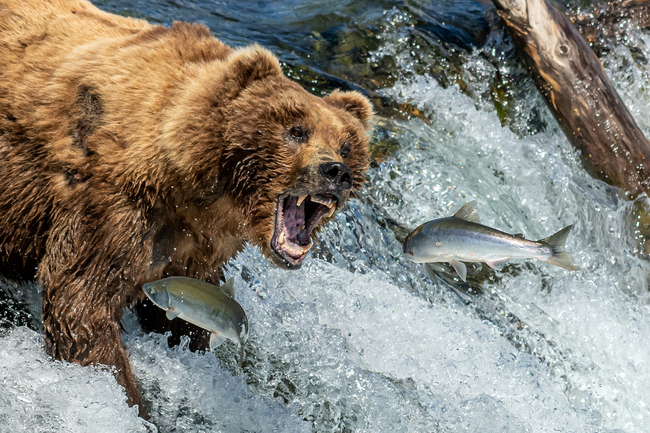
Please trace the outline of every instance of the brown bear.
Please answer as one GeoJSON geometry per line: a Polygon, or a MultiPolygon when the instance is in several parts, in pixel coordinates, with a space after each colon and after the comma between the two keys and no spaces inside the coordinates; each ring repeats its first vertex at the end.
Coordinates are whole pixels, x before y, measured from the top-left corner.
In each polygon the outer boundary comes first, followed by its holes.
{"type": "Polygon", "coordinates": [[[324,98],[313,96],[283,75],[277,58],[257,45],[234,50],[211,36],[206,26],[177,22],[170,28],[102,12],[85,0],[0,0],[0,152],[4,166],[0,172],[0,271],[7,277],[38,280],[43,287],[43,321],[47,351],[55,358],[79,363],[115,366],[117,380],[125,387],[129,403],[142,405],[121,340],[120,321],[125,307],[143,300],[141,284],[172,275],[192,277],[216,283],[222,276],[221,267],[249,242],[257,245],[279,265],[291,269],[300,267],[317,228],[343,206],[350,193],[361,184],[368,161],[368,135],[372,111],[367,99],[355,92],[335,92],[324,98]]]}

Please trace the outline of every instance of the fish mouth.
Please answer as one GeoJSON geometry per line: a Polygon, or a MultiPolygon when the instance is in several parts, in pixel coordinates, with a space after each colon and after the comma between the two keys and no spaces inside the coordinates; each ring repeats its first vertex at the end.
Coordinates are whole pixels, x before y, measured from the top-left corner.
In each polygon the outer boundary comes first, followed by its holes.
{"type": "Polygon", "coordinates": [[[405,239],[403,243],[402,250],[402,256],[408,259],[409,260],[414,261],[416,260],[414,255],[413,248],[413,233],[410,233],[405,239]]]}
{"type": "Polygon", "coordinates": [[[311,236],[312,231],[324,216],[331,217],[337,209],[339,201],[336,196],[329,194],[301,195],[283,194],[278,197],[275,224],[275,230],[271,242],[271,248],[283,261],[291,269],[298,269],[312,245],[311,236]]]}

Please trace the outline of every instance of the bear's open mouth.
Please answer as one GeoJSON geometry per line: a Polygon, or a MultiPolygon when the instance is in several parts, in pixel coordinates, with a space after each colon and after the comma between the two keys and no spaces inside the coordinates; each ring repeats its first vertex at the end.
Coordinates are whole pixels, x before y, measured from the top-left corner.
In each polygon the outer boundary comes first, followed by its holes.
{"type": "Polygon", "coordinates": [[[272,248],[291,266],[296,266],[300,265],[312,245],[310,237],[313,229],[324,215],[332,216],[337,209],[338,199],[332,195],[302,195],[298,196],[285,194],[278,197],[275,230],[271,243],[272,248]]]}

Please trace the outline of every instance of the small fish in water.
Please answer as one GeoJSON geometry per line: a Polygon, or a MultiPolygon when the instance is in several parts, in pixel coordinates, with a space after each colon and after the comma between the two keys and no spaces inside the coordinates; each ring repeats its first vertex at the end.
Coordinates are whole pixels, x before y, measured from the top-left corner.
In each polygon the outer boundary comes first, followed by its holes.
{"type": "Polygon", "coordinates": [[[166,310],[166,317],[170,320],[179,317],[184,320],[211,332],[209,343],[210,351],[221,345],[227,338],[240,348],[240,366],[243,359],[243,349],[248,337],[248,323],[246,315],[239,303],[234,300],[234,279],[232,278],[221,286],[215,286],[206,282],[186,277],[171,277],[143,285],[143,291],[152,302],[161,309],[166,310]]]}
{"type": "Polygon", "coordinates": [[[572,225],[566,227],[550,237],[537,241],[526,240],[522,234],[511,235],[489,227],[481,225],[475,201],[471,201],[464,206],[452,217],[434,220],[421,225],[408,235],[403,244],[403,252],[409,260],[425,264],[425,271],[429,263],[442,262],[449,262],[462,280],[466,282],[467,268],[463,262],[482,262],[494,269],[501,270],[511,258],[533,258],[572,271],[581,269],[574,264],[570,255],[564,251],[564,245],[572,225]]]}

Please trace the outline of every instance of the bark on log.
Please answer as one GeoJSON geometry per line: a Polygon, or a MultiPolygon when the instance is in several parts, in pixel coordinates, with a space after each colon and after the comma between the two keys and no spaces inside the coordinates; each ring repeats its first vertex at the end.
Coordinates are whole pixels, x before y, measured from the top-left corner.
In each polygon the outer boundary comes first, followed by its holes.
{"type": "Polygon", "coordinates": [[[584,165],[592,174],[634,195],[644,191],[650,194],[650,144],[638,127],[613,86],[596,56],[578,32],[563,14],[543,0],[493,0],[501,17],[508,27],[513,39],[531,72],[536,84],[569,140],[581,151],[584,165]]]}

